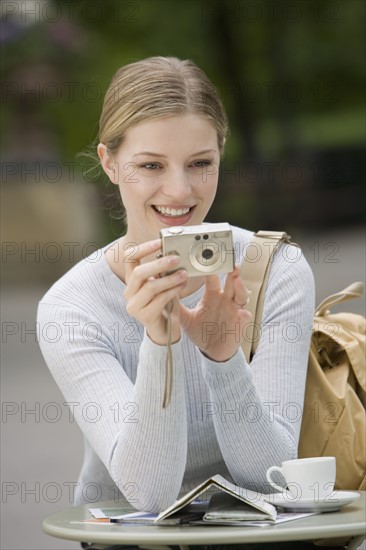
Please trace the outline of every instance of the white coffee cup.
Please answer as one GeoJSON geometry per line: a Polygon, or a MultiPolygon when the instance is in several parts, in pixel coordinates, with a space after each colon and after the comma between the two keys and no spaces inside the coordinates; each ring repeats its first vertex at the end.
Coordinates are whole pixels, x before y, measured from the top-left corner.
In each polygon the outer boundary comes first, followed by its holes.
{"type": "Polygon", "coordinates": [[[286,461],[282,463],[282,467],[273,466],[268,469],[266,475],[268,481],[274,488],[293,499],[299,500],[304,499],[312,499],[316,501],[322,500],[331,494],[334,487],[336,476],[336,462],[335,457],[311,457],[286,461]],[[286,483],[286,487],[276,484],[271,477],[274,472],[281,473],[286,483]]]}

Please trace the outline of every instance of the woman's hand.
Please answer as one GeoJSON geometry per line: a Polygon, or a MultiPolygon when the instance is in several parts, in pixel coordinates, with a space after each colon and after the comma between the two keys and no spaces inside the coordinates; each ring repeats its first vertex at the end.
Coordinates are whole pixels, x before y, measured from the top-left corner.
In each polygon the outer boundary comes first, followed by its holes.
{"type": "Polygon", "coordinates": [[[173,306],[171,313],[171,343],[178,341],[181,335],[179,319],[179,304],[178,295],[186,283],[187,275],[186,270],[180,270],[172,274],[161,277],[165,272],[173,269],[179,263],[179,258],[171,255],[143,263],[141,261],[160,249],[161,243],[160,239],[155,241],[149,241],[138,246],[136,252],[129,254],[125,266],[126,288],[124,294],[126,301],[126,311],[145,326],[148,335],[157,345],[167,345],[167,315],[164,307],[172,300],[173,306]]]}
{"type": "Polygon", "coordinates": [[[190,339],[208,358],[218,362],[226,361],[234,355],[241,344],[244,336],[244,328],[251,318],[251,314],[243,308],[248,301],[249,294],[240,276],[240,266],[236,266],[233,272],[227,274],[224,289],[221,289],[220,278],[216,275],[206,276],[205,291],[195,309],[191,310],[180,304],[180,317],[182,326],[190,339]]]}

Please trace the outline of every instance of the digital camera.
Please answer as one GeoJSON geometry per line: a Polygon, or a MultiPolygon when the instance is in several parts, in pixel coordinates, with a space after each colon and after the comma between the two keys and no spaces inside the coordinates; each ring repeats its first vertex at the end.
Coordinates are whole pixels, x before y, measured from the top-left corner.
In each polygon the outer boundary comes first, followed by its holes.
{"type": "Polygon", "coordinates": [[[170,273],[179,269],[185,269],[190,277],[230,272],[234,270],[235,264],[232,231],[228,223],[208,223],[206,224],[191,226],[174,226],[160,230],[160,234],[162,241],[162,255],[174,254],[180,257],[180,261],[176,268],[168,273],[170,273]]]}

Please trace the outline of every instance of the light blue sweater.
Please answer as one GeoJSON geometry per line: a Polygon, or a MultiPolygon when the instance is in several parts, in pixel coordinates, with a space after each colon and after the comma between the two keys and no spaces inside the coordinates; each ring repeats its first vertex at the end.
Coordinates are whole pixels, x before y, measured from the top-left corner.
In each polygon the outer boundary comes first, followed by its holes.
{"type": "MultiPolygon", "coordinates": [[[[162,408],[165,379],[166,348],[155,344],[148,338],[143,326],[127,314],[123,294],[125,285],[111,270],[104,253],[109,244],[76,265],[57,281],[39,302],[40,346],[46,362],[85,437],[85,457],[75,493],[75,504],[119,498],[127,500],[138,509],[159,512],[174,502],[177,497],[212,475],[219,473],[240,486],[270,492],[265,475],[268,467],[296,457],[301,421],[309,346],[314,308],[314,284],[311,270],[298,248],[282,244],[275,255],[266,292],[260,343],[253,361],[248,365],[240,349],[228,362],[217,363],[204,357],[185,335],[173,346],[174,372],[172,401],[167,409],[162,408]]],[[[236,260],[239,264],[252,233],[233,226],[236,260]]],[[[181,301],[188,307],[195,307],[202,293],[201,289],[181,301]]]]}

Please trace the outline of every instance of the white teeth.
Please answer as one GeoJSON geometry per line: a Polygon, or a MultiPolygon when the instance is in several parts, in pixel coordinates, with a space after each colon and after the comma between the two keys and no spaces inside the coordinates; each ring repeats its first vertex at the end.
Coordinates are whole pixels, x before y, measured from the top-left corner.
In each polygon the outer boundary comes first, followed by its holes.
{"type": "Polygon", "coordinates": [[[169,208],[159,206],[155,206],[156,210],[162,214],[174,217],[175,216],[181,216],[188,213],[190,210],[190,208],[183,208],[179,209],[169,208]]]}

